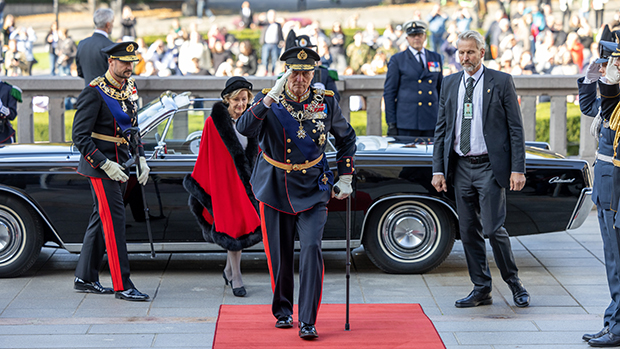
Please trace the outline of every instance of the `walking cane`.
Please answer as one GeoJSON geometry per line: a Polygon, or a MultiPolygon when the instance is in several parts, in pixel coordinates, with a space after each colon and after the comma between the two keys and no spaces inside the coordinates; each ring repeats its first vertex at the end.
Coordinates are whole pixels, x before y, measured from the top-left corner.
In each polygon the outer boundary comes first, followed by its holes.
{"type": "MultiPolygon", "coordinates": [[[[346,278],[346,313],[345,332],[350,330],[349,318],[350,282],[350,264],[351,266],[350,257],[350,240],[351,218],[351,195],[349,195],[346,200],[346,214],[345,218],[346,222],[346,278]]],[[[340,194],[340,188],[335,185],[334,190],[335,194],[340,194]]]]}
{"type": "MultiPolygon", "coordinates": [[[[123,167],[128,168],[135,163],[137,170],[137,174],[143,173],[140,166],[138,147],[139,146],[137,140],[138,140],[139,128],[135,127],[130,127],[123,132],[124,138],[128,140],[133,156],[127,162],[123,164],[123,167]]],[[[145,192],[143,186],[138,182],[139,189],[141,193],[144,210],[145,218],[147,229],[147,233],[150,245],[151,254],[151,258],[155,258],[156,256],[154,249],[153,240],[150,222],[150,218],[149,209],[147,204],[145,192]]]]}

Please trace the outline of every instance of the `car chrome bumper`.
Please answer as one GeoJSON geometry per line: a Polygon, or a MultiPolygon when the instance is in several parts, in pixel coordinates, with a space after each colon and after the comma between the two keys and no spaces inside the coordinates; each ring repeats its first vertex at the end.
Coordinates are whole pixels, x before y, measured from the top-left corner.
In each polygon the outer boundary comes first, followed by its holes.
{"type": "Polygon", "coordinates": [[[570,220],[567,226],[566,230],[576,229],[580,227],[586,219],[592,209],[593,203],[591,199],[592,193],[592,188],[588,187],[583,189],[573,212],[570,220]]]}

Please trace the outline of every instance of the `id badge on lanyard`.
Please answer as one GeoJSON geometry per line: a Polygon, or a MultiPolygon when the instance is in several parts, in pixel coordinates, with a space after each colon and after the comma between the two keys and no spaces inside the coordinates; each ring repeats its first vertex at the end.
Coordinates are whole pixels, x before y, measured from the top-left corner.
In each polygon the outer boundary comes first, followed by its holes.
{"type": "Polygon", "coordinates": [[[463,116],[465,119],[472,119],[473,117],[473,103],[464,103],[464,107],[463,116]]]}

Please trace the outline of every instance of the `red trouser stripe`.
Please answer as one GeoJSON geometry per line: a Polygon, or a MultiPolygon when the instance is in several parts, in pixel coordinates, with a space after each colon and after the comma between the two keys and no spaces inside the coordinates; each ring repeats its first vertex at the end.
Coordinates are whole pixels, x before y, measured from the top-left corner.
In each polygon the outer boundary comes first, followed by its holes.
{"type": "Polygon", "coordinates": [[[261,221],[261,226],[264,248],[266,254],[271,280],[272,292],[275,292],[275,282],[272,265],[271,260],[271,256],[269,247],[269,243],[266,226],[264,210],[265,206],[263,202],[259,202],[260,215],[261,221]]]}
{"type": "Polygon", "coordinates": [[[108,203],[106,194],[102,183],[102,179],[98,178],[91,178],[98,201],[98,210],[104,233],[109,267],[115,292],[124,290],[119,261],[113,222],[108,203]]]}

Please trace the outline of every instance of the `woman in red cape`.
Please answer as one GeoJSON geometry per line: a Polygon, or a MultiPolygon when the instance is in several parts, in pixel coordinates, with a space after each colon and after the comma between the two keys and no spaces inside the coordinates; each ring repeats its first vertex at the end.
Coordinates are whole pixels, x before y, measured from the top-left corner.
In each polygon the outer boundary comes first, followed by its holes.
{"type": "Polygon", "coordinates": [[[236,131],[235,122],[243,114],[252,98],[252,84],[242,77],[232,77],[226,82],[226,86],[221,94],[223,101],[214,104],[211,115],[206,120],[201,139],[198,157],[192,174],[186,176],[183,185],[190,194],[189,205],[201,228],[206,241],[216,243],[228,250],[227,261],[223,274],[226,285],[230,284],[235,296],[242,297],[246,295],[241,276],[240,264],[241,260],[241,250],[260,242],[262,238],[260,220],[258,213],[258,204],[252,192],[249,181],[258,151],[258,143],[256,138],[247,138],[236,131]]]}

